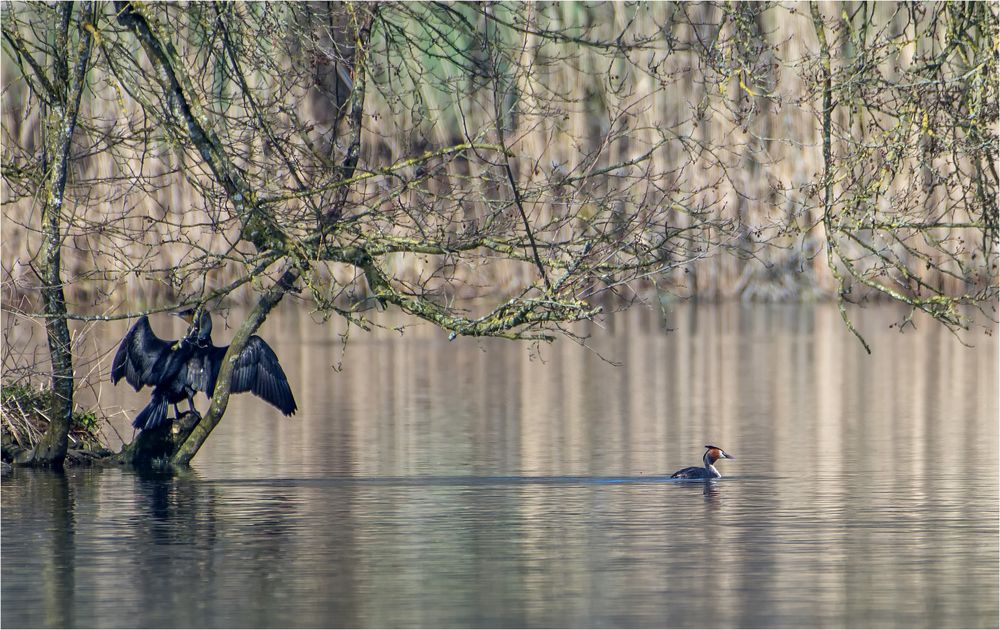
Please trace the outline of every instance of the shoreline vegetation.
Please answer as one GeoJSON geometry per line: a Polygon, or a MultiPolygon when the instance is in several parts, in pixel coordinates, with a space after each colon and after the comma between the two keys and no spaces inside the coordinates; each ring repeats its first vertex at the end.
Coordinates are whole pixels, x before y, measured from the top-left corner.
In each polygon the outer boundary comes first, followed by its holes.
{"type": "MultiPolygon", "coordinates": [[[[51,406],[51,397],[55,395],[51,390],[35,385],[7,382],[5,378],[0,390],[0,455],[6,464],[16,463],[23,454],[31,451],[50,424],[47,415],[51,406]]],[[[97,410],[79,411],[73,413],[69,435],[70,445],[67,450],[66,463],[70,465],[88,465],[109,457],[113,454],[102,442],[99,432],[100,425],[107,422],[107,418],[99,416],[97,410]]]]}
{"type": "MultiPolygon", "coordinates": [[[[248,307],[229,347],[235,357],[287,295],[324,319],[337,318],[368,332],[387,309],[455,336],[550,342],[604,312],[667,299],[836,302],[845,327],[871,352],[846,307],[864,300],[887,299],[907,307],[899,325],[926,314],[953,332],[969,331],[981,315],[995,322],[1000,283],[997,141],[1000,7],[989,3],[661,3],[451,4],[429,3],[142,3],[119,0],[5,5],[2,42],[3,239],[0,290],[5,317],[42,320],[49,354],[45,429],[22,463],[59,467],[72,445],[75,379],[80,361],[69,323],[118,319],[178,308],[248,307]]],[[[223,361],[211,407],[169,454],[170,466],[187,466],[226,412],[233,361],[223,361]]],[[[38,372],[39,359],[4,355],[4,373],[38,372]]]]}
{"type": "MultiPolygon", "coordinates": [[[[187,413],[157,430],[141,432],[134,442],[124,443],[119,451],[110,450],[100,435],[101,427],[109,424],[110,419],[102,415],[99,406],[92,409],[74,411],[68,436],[70,444],[65,454],[64,465],[73,467],[100,466],[125,466],[139,469],[170,470],[169,456],[174,448],[185,439],[200,418],[196,414],[187,413]]],[[[3,382],[0,404],[0,460],[8,466],[24,463],[51,424],[47,416],[51,407],[51,398],[57,394],[45,387],[3,382]]],[[[10,470],[4,467],[5,474],[10,470]]]]}
{"type": "MultiPolygon", "coordinates": [[[[69,435],[70,445],[67,449],[62,465],[70,467],[117,466],[135,469],[168,472],[174,469],[170,461],[171,455],[182,445],[201,418],[189,412],[157,429],[142,431],[134,441],[124,444],[116,451],[107,447],[100,435],[100,426],[110,424],[110,418],[101,416],[98,408],[75,412],[69,435]]],[[[4,464],[3,473],[8,474],[12,467],[30,462],[31,455],[50,424],[45,414],[48,408],[41,403],[53,394],[50,389],[5,385],[0,432],[0,460],[4,464]]]]}

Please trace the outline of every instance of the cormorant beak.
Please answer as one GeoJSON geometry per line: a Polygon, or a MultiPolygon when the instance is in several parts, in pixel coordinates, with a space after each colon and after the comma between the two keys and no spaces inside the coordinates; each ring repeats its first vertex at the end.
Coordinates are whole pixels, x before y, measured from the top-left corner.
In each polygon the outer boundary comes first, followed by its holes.
{"type": "Polygon", "coordinates": [[[192,324],[194,321],[194,309],[185,309],[185,310],[170,312],[169,314],[180,318],[187,322],[188,324],[192,324]]]}

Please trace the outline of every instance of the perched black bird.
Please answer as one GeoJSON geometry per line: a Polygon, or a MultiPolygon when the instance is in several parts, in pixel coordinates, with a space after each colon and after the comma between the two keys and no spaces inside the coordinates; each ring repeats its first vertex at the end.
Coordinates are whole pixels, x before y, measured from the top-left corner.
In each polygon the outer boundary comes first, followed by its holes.
{"type": "MultiPolygon", "coordinates": [[[[141,429],[154,429],[166,420],[167,404],[173,404],[176,417],[180,415],[177,403],[186,399],[192,412],[197,413],[193,401],[195,392],[200,391],[212,397],[222,361],[229,347],[216,347],[211,342],[212,321],[208,311],[187,309],[173,314],[182,318],[191,325],[185,336],[176,342],[160,339],[152,331],[147,316],[140,317],[123,339],[113,361],[111,376],[114,385],[123,378],[137,391],[147,385],[154,387],[150,402],[135,418],[132,425],[141,429]]],[[[231,380],[231,391],[235,393],[249,391],[276,407],[286,416],[294,414],[297,408],[286,377],[274,352],[262,338],[253,335],[235,362],[231,380]]]]}

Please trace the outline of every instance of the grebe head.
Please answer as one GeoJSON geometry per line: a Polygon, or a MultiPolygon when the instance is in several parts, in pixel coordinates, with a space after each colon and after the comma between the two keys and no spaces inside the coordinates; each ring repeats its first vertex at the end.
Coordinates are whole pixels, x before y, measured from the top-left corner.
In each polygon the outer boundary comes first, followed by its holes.
{"type": "Polygon", "coordinates": [[[719,458],[735,459],[734,457],[727,453],[722,449],[716,446],[710,445],[706,445],[707,450],[704,456],[705,461],[709,465],[713,465],[719,458]]]}

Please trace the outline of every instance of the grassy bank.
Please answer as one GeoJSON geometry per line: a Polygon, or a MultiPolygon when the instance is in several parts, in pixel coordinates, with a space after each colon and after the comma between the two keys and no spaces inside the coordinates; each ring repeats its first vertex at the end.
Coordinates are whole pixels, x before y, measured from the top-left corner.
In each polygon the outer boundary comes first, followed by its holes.
{"type": "MultiPolygon", "coordinates": [[[[0,450],[4,462],[13,462],[18,453],[32,449],[49,424],[48,417],[53,391],[19,383],[5,381],[0,388],[0,450]]],[[[100,435],[101,426],[106,420],[95,411],[77,409],[72,416],[69,443],[68,459],[70,463],[85,464],[98,457],[111,454],[100,435]]]]}

